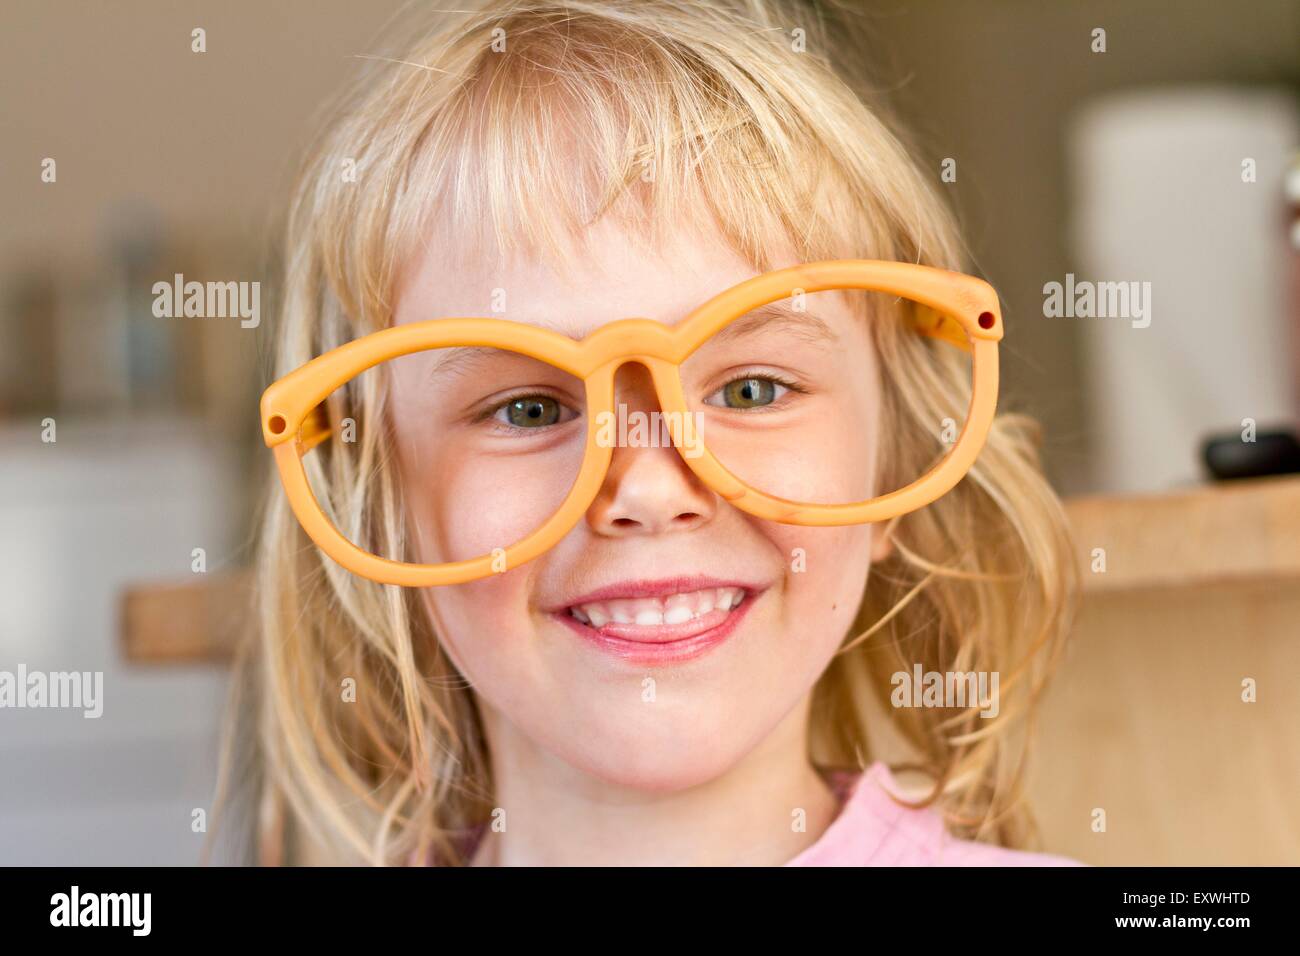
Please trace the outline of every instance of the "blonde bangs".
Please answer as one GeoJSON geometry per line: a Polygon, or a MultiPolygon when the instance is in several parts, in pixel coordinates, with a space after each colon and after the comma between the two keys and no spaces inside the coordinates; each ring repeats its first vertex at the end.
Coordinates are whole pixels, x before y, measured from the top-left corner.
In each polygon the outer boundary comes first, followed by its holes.
{"type": "MultiPolygon", "coordinates": [[[[567,269],[581,260],[587,229],[608,215],[651,250],[682,231],[718,235],[759,272],[772,267],[773,249],[788,248],[802,261],[830,258],[882,258],[960,265],[943,209],[927,199],[933,188],[912,169],[901,144],[815,50],[824,49],[817,20],[792,22],[759,3],[748,20],[726,5],[523,2],[437,14],[432,38],[418,47],[371,58],[363,98],[349,102],[308,175],[317,243],[335,296],[360,330],[381,327],[391,317],[393,286],[400,269],[433,242],[455,263],[525,256],[567,269]],[[805,53],[795,50],[794,29],[810,32],[805,53]],[[338,184],[349,167],[357,181],[338,184]]],[[[420,34],[418,22],[400,32],[420,34]]]]}

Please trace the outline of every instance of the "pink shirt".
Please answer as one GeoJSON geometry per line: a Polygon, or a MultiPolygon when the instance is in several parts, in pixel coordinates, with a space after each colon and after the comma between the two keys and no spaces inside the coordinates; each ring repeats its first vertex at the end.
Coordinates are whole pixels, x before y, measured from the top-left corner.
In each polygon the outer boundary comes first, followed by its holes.
{"type": "MultiPolygon", "coordinates": [[[[947,832],[940,814],[935,808],[913,809],[894,801],[889,792],[900,792],[886,764],[875,762],[862,773],[838,771],[830,777],[842,805],[839,813],[818,841],[787,862],[785,866],[1075,866],[1084,865],[1068,858],[1014,850],[958,839],[947,832]]],[[[477,827],[463,846],[470,851],[484,827],[477,827]]]]}
{"type": "Polygon", "coordinates": [[[948,834],[940,814],[935,808],[913,809],[899,804],[889,794],[900,792],[887,766],[877,761],[861,774],[839,773],[832,778],[842,800],[842,810],[818,841],[788,862],[786,866],[1074,866],[1083,865],[1063,857],[1011,850],[987,844],[962,840],[948,834]]]}

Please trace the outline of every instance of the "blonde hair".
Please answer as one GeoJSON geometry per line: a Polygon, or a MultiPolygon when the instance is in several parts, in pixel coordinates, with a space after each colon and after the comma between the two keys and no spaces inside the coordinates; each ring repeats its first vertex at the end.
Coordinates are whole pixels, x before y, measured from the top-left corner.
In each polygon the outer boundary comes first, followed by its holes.
{"type": "MultiPolygon", "coordinates": [[[[430,25],[404,26],[405,43],[391,56],[370,58],[305,166],[290,212],[275,374],[391,322],[395,281],[432,228],[452,237],[465,256],[518,250],[563,261],[570,242],[603,215],[617,216],[650,240],[691,225],[716,230],[760,272],[779,242],[806,260],[878,257],[967,270],[957,228],[933,184],[835,59],[826,22],[809,8],[759,0],[498,0],[460,3],[430,25]]],[[[474,698],[440,646],[413,591],[382,586],[341,571],[308,542],[272,480],[258,563],[260,629],[241,657],[238,685],[254,699],[231,730],[222,786],[243,779],[261,862],[399,862],[415,853],[465,863],[459,836],[491,813],[492,783],[474,698]],[[355,702],[340,702],[341,681],[356,680],[355,702]]],[[[876,716],[899,663],[921,662],[926,670],[1001,672],[1001,714],[990,720],[968,710],[898,709],[892,721],[954,832],[1014,846],[1029,838],[1021,790],[1026,723],[1069,622],[1075,585],[1061,507],[1038,469],[1032,423],[999,416],[979,460],[963,483],[929,507],[890,523],[894,554],[871,570],[855,629],[815,688],[810,750],[826,766],[862,766],[886,750],[876,716]]],[[[899,332],[902,322],[875,322],[887,419],[901,423],[884,437],[882,485],[922,472],[936,449],[901,437],[926,433],[964,404],[969,375],[954,349],[899,332]]],[[[400,495],[378,444],[344,461],[313,453],[313,485],[327,488],[335,520],[358,535],[400,541],[400,495]],[[380,482],[373,511],[360,513],[361,482],[380,482]]],[[[372,409],[382,394],[349,396],[372,409]]]]}

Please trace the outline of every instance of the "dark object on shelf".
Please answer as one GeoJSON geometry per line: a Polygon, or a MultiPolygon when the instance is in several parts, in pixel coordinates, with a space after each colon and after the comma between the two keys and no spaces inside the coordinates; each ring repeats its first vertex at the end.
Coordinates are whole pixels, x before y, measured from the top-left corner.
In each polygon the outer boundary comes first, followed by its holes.
{"type": "Polygon", "coordinates": [[[1259,431],[1253,441],[1245,441],[1239,433],[1208,438],[1202,446],[1202,457],[1211,475],[1217,480],[1227,480],[1300,473],[1300,444],[1291,430],[1259,431]]]}

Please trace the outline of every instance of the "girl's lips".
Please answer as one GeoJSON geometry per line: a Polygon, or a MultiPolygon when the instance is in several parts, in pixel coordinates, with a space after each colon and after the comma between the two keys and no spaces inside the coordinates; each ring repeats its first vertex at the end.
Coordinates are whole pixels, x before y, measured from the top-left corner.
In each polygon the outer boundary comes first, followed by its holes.
{"type": "Polygon", "coordinates": [[[601,649],[630,662],[649,664],[678,662],[698,656],[716,646],[732,634],[764,588],[694,576],[655,582],[636,582],[608,587],[587,594],[579,601],[551,612],[560,622],[601,649]],[[688,608],[692,615],[683,621],[688,608]]]}

